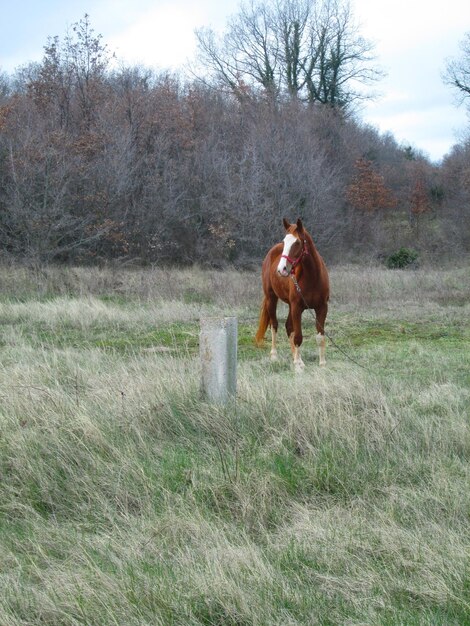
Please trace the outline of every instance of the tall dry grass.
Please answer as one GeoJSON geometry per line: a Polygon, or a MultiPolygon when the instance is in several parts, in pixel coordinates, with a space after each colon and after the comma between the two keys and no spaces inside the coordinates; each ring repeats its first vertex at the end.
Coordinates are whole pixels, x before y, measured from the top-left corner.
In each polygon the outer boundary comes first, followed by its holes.
{"type": "Polygon", "coordinates": [[[346,268],[332,270],[333,292],[331,326],[359,339],[347,346],[367,369],[355,367],[331,348],[328,368],[318,369],[312,349],[305,347],[307,366],[302,377],[293,374],[287,349],[279,364],[270,364],[267,352],[240,349],[238,405],[218,408],[200,400],[197,345],[182,342],[183,332],[196,335],[200,313],[236,310],[240,316],[256,317],[260,285],[252,274],[173,271],[173,283],[158,282],[159,271],[121,272],[119,287],[113,270],[68,273],[53,267],[45,271],[44,283],[33,283],[19,271],[8,284],[6,271],[1,272],[0,334],[0,623],[14,626],[28,624],[258,624],[467,624],[469,613],[469,380],[468,285],[459,270],[425,274],[346,268]],[[149,333],[160,349],[152,349],[141,339],[149,333]],[[441,337],[452,316],[452,331],[441,337]],[[152,334],[157,319],[162,333],[152,334]]]}

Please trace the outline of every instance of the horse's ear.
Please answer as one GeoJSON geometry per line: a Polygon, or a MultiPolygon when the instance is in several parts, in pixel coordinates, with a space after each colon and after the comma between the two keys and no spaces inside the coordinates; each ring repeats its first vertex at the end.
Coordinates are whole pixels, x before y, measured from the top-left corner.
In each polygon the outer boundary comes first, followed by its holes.
{"type": "Polygon", "coordinates": [[[303,233],[303,224],[301,219],[299,217],[296,224],[297,225],[297,229],[299,233],[303,233]]]}
{"type": "Polygon", "coordinates": [[[283,224],[285,228],[286,232],[290,227],[292,225],[288,222],[286,218],[283,218],[283,224]]]}

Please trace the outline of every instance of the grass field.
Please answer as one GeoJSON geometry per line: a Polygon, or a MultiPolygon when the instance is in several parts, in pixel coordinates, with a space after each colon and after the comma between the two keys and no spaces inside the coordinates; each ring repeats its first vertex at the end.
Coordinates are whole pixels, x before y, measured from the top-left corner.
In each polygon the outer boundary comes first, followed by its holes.
{"type": "Polygon", "coordinates": [[[258,274],[193,270],[44,269],[2,268],[0,276],[0,625],[259,625],[470,625],[470,269],[395,271],[373,268],[344,267],[331,269],[332,298],[327,330],[336,343],[366,368],[356,366],[329,344],[326,368],[318,368],[313,323],[304,313],[304,374],[294,375],[287,339],[280,334],[279,362],[271,365],[268,352],[252,345],[260,301],[258,274]],[[237,315],[239,322],[238,400],[236,406],[216,407],[202,401],[199,390],[198,335],[201,315],[237,315]]]}

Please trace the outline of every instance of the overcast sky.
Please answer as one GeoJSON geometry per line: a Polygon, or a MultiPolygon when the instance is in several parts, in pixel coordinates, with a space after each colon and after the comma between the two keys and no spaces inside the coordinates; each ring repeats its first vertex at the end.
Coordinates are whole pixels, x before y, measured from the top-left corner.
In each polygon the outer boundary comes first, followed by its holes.
{"type": "MultiPolygon", "coordinates": [[[[365,107],[361,114],[363,120],[375,126],[382,132],[391,131],[399,142],[413,145],[437,161],[456,143],[469,120],[464,108],[457,108],[453,91],[443,84],[441,77],[447,58],[459,55],[459,43],[470,28],[470,0],[350,0],[362,35],[374,42],[378,63],[388,74],[377,86],[380,97],[365,107]]],[[[0,69],[9,73],[25,63],[41,60],[48,36],[64,36],[68,28],[88,13],[95,33],[103,35],[103,42],[127,64],[140,63],[159,70],[179,68],[195,54],[194,28],[208,26],[222,31],[228,17],[237,12],[239,0],[28,0],[20,1],[0,0],[0,69]]]]}

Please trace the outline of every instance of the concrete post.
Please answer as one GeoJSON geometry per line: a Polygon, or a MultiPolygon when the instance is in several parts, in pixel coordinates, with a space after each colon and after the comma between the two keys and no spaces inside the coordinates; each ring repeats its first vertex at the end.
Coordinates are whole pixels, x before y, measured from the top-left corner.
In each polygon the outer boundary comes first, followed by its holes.
{"type": "Polygon", "coordinates": [[[201,384],[202,393],[210,401],[225,404],[231,399],[235,399],[236,395],[237,379],[237,317],[226,317],[224,318],[209,318],[201,319],[200,340],[201,384]]]}

